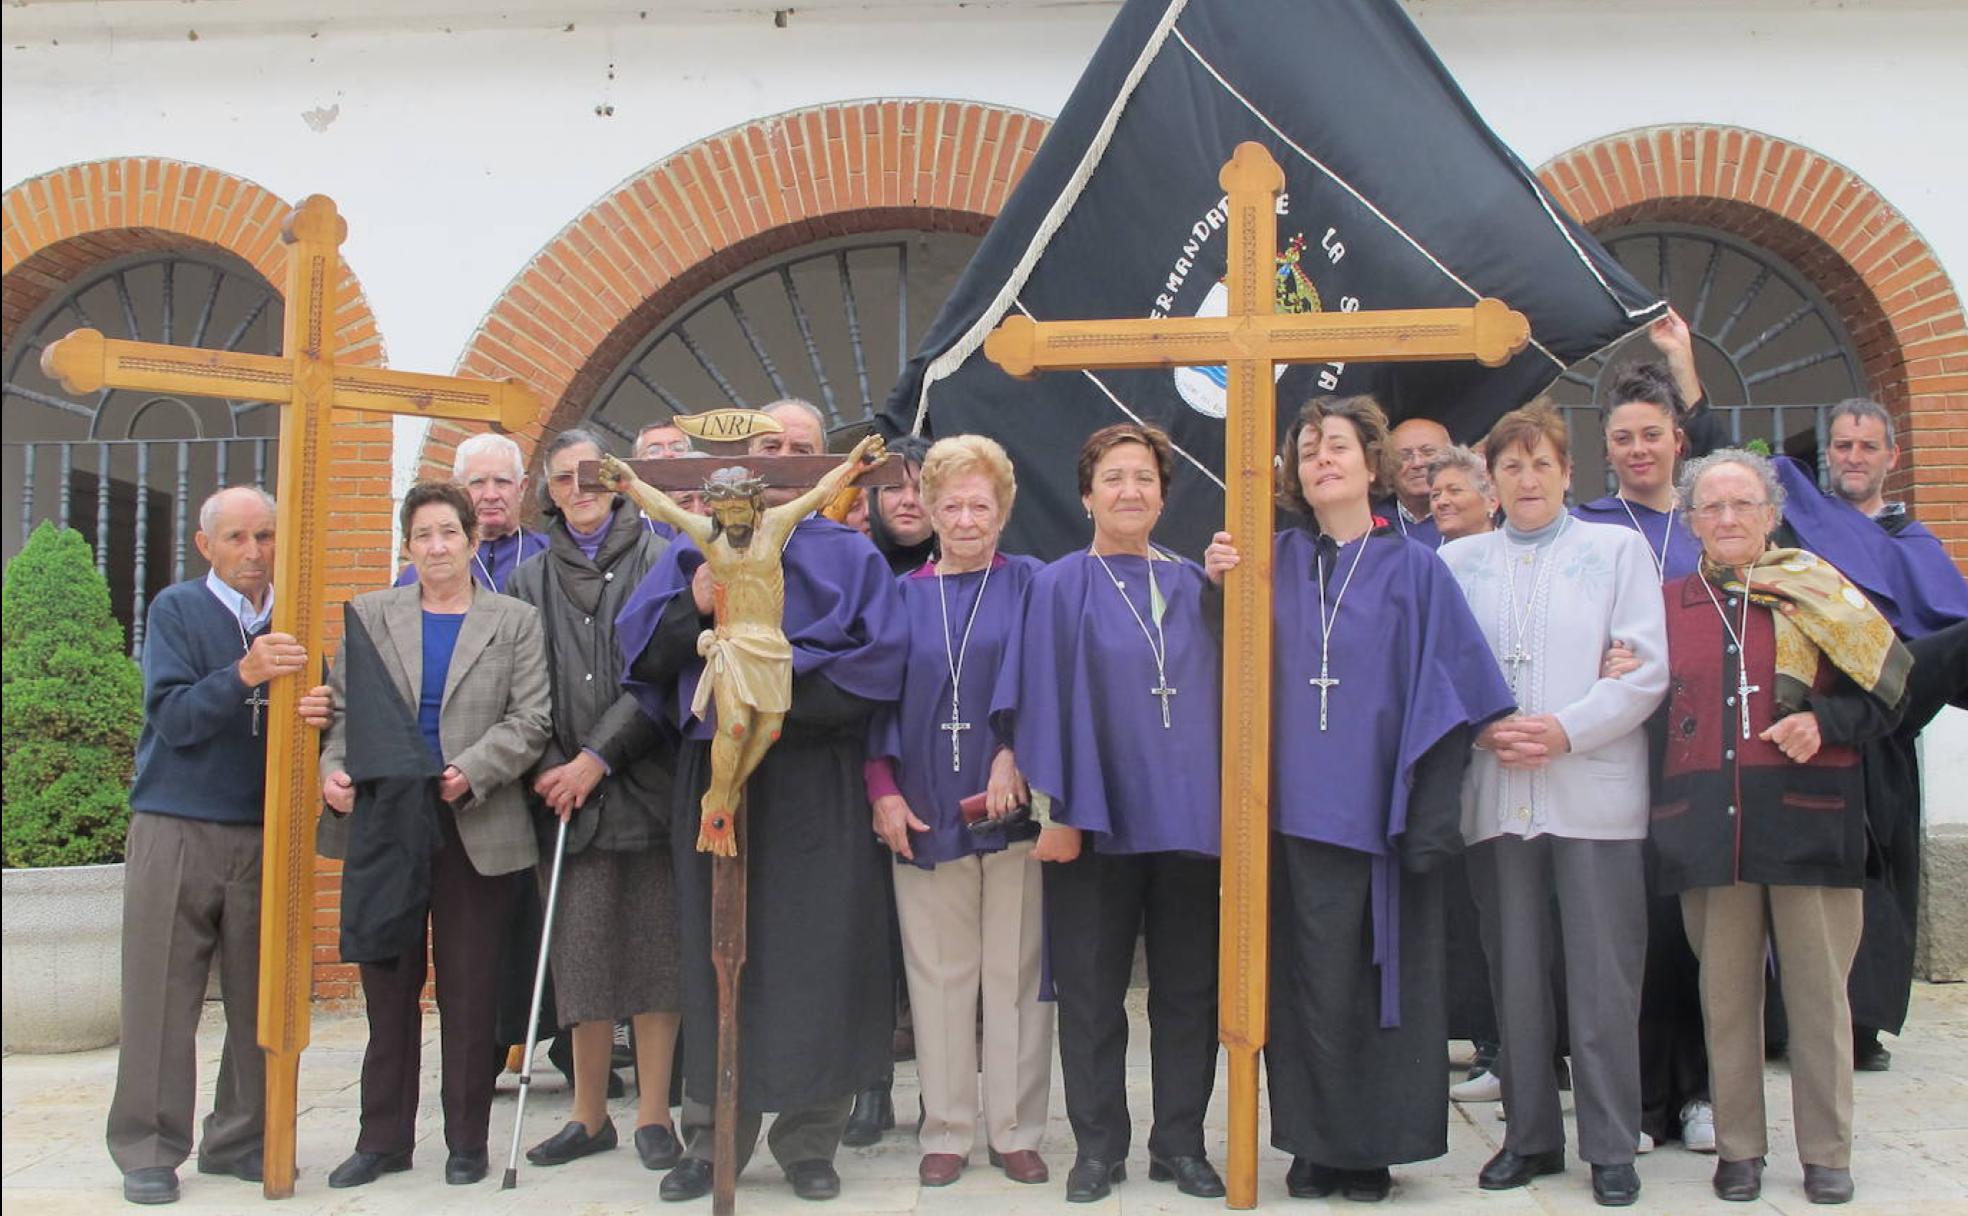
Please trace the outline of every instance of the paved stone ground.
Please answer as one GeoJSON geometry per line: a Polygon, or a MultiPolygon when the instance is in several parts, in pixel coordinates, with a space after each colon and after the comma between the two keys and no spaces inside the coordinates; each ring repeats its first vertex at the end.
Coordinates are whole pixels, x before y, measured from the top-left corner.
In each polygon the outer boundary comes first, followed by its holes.
{"type": "MultiPolygon", "coordinates": [[[[353,1191],[329,1191],[325,1175],[353,1147],[363,1023],[355,1016],[320,1017],[303,1066],[297,1196],[270,1208],[250,1184],[183,1171],[182,1211],[434,1215],[446,1213],[674,1211],[679,1216],[708,1211],[708,1199],[672,1208],[655,1201],[656,1175],[642,1171],[627,1143],[634,1118],[633,1098],[612,1105],[624,1148],[554,1170],[522,1166],[516,1191],[496,1190],[516,1103],[507,1077],[493,1110],[494,1170],[485,1184],[448,1188],[441,1180],[443,1149],[435,1096],[436,1022],[427,1019],[423,1108],[416,1170],[353,1191]]],[[[1892,1043],[1894,1070],[1857,1076],[1857,1202],[1847,1212],[1968,1212],[1968,985],[1918,985],[1909,1035],[1892,1043]]],[[[739,1206],[744,1213],[922,1213],[928,1216],[1023,1216],[1030,1213],[1201,1213],[1221,1209],[1146,1180],[1145,1122],[1138,1123],[1130,1178],[1104,1204],[1068,1207],[1061,1196],[1072,1147],[1055,1070],[1052,1126],[1046,1139],[1055,1182],[1038,1188],[1014,1185],[984,1165],[980,1144],[971,1171],[952,1187],[925,1191],[914,1180],[917,1151],[910,1135],[892,1132],[875,1148],[842,1150],[843,1196],[825,1208],[796,1200],[762,1151],[740,1183],[739,1206]]],[[[121,1208],[118,1176],[102,1145],[103,1118],[115,1069],[115,1051],[110,1049],[64,1056],[7,1056],[2,1067],[5,1112],[0,1117],[0,1195],[6,1214],[107,1212],[121,1208]]],[[[1476,1171],[1501,1142],[1494,1104],[1451,1109],[1448,1156],[1397,1170],[1393,1203],[1406,1212],[1595,1212],[1582,1166],[1517,1192],[1483,1193],[1474,1186],[1476,1171]]],[[[1791,1135],[1787,1074],[1780,1064],[1768,1072],[1773,1150],[1761,1205],[1722,1205],[1708,1189],[1714,1159],[1665,1145],[1639,1162],[1645,1190],[1636,1211],[1749,1213],[1806,1211],[1791,1135]]],[[[542,1074],[528,1105],[526,1142],[542,1139],[566,1120],[570,1094],[541,1056],[542,1074]]],[[[1292,1201],[1284,1192],[1285,1157],[1266,1147],[1261,1161],[1260,1210],[1309,1214],[1350,1209],[1344,1201],[1292,1201]]],[[[1145,1024],[1136,1008],[1129,1088],[1137,1121],[1149,1110],[1145,1024]]],[[[218,1019],[209,1016],[200,1041],[208,1104],[219,1044],[218,1019]]],[[[913,1109],[914,1067],[898,1067],[896,1106],[913,1109]]],[[[1213,1155],[1221,1166],[1223,1080],[1211,1117],[1213,1155]]]]}

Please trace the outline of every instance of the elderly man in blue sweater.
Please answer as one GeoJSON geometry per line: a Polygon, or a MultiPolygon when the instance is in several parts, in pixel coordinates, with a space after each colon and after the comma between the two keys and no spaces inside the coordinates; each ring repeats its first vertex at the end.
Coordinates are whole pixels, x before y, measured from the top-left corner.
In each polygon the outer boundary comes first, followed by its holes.
{"type": "Polygon", "coordinates": [[[127,845],[122,975],[122,1029],[118,1073],[107,1125],[107,1148],[124,1175],[124,1197],[133,1203],[169,1203],[179,1198],[177,1167],[191,1154],[196,1093],[196,1031],[213,956],[219,958],[227,1029],[214,1100],[199,1146],[199,1172],[261,1181],[265,1067],[256,1039],[260,892],[267,686],[300,671],[306,654],[292,636],[270,632],[275,520],[273,499],[255,487],[233,487],[212,495],[201,507],[196,545],[211,567],[208,575],[167,587],[150,605],[144,650],[145,720],[139,743],[127,845]]]}

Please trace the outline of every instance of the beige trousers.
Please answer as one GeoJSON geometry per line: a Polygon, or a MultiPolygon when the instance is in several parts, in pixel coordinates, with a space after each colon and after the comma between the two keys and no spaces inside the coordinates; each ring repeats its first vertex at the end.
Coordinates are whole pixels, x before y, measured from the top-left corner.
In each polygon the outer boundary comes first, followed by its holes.
{"type": "Polygon", "coordinates": [[[1031,860],[1032,843],[1027,840],[997,853],[973,855],[926,870],[906,863],[896,866],[894,882],[914,1026],[917,1065],[925,1114],[919,1140],[923,1152],[969,1154],[974,1144],[979,1099],[978,1009],[982,1001],[982,1106],[989,1146],[1000,1152],[1038,1148],[1046,1125],[1053,1037],[1053,1007],[1038,1000],[1042,950],[1042,889],[1040,864],[1031,860]]]}
{"type": "Polygon", "coordinates": [[[1863,925],[1863,892],[1859,889],[1742,884],[1685,891],[1681,897],[1684,925],[1701,967],[1700,980],[1719,1156],[1733,1162],[1767,1155],[1763,1037],[1767,939],[1774,944],[1789,1027],[1789,1056],[1798,1157],[1806,1164],[1837,1168],[1849,1167],[1853,1116],[1853,1051],[1847,984],[1863,925]]]}

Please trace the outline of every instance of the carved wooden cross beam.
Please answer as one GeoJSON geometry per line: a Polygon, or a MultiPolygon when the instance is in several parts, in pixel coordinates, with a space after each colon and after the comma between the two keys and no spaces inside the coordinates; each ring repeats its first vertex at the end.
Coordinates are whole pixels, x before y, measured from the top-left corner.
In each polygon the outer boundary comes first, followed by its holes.
{"type": "Polygon", "coordinates": [[[1225,579],[1219,1033],[1230,1059],[1228,1207],[1249,1208],[1256,1204],[1258,1054],[1267,1037],[1269,813],[1272,603],[1273,446],[1277,432],[1274,370],[1277,364],[1472,359],[1499,367],[1529,342],[1529,321],[1499,300],[1482,299],[1469,308],[1275,314],[1276,196],[1284,187],[1283,171],[1262,144],[1240,143],[1218,179],[1229,198],[1227,315],[1221,317],[1048,321],[1009,317],[985,341],[985,354],[1011,375],[1029,378],[1040,371],[1225,364],[1228,372],[1225,443],[1226,523],[1244,557],[1225,579]]]}
{"type": "Polygon", "coordinates": [[[514,431],[537,417],[537,397],[522,384],[335,365],[333,297],[343,277],[339,249],[348,229],[329,197],[314,194],[289,213],[281,234],[288,248],[283,355],[265,356],[105,338],[93,329],[76,330],[43,351],[42,369],[74,393],[110,388],[268,402],[282,405],[278,455],[274,630],[298,638],[308,654],[303,672],[270,684],[261,927],[259,1040],[268,1057],[263,1191],[267,1198],[285,1198],[293,1193],[299,1059],[309,1040],[315,823],[320,796],[317,741],[297,719],[299,693],[319,682],[323,645],[322,579],[326,558],[331,422],[335,409],[483,422],[514,431]]]}

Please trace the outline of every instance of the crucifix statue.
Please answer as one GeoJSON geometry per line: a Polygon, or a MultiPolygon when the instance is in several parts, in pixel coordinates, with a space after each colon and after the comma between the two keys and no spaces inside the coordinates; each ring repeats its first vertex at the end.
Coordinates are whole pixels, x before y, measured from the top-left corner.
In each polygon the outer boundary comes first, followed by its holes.
{"type": "Polygon", "coordinates": [[[347,226],[329,197],[313,194],[291,211],[281,231],[287,252],[283,354],[274,357],[107,338],[93,329],[77,329],[43,351],[42,371],[76,394],[110,388],[277,403],[282,406],[278,449],[274,631],[295,636],[306,650],[306,666],[297,676],[273,681],[261,702],[268,709],[258,1035],[267,1056],[263,1191],[267,1198],[286,1198],[293,1193],[299,1059],[309,1039],[318,744],[296,715],[300,692],[320,682],[324,614],[322,576],[326,566],[333,415],[339,410],[485,422],[504,430],[516,430],[537,417],[537,397],[516,381],[497,382],[335,364],[333,308],[343,274],[339,251],[347,226]]]}
{"type": "MultiPolygon", "coordinates": [[[[711,455],[695,458],[626,462],[611,456],[582,466],[581,481],[625,495],[651,517],[687,534],[703,553],[712,578],[713,624],[699,635],[697,650],[706,663],[690,709],[699,719],[715,708],[710,784],[700,803],[698,851],[712,854],[711,954],[717,985],[717,1055],[713,1158],[713,1213],[728,1216],[734,1210],[737,1160],[739,984],[747,949],[747,865],[741,850],[745,783],[777,740],[792,698],[793,650],[784,632],[785,582],[782,553],[797,523],[818,508],[852,504],[845,492],[859,484],[900,482],[900,465],[889,460],[878,435],[864,438],[844,461],[830,456],[711,455]],[[709,509],[708,517],[684,510],[664,490],[700,491],[709,509]],[[764,496],[767,487],[808,486],[788,503],[767,507],[764,496]]],[[[771,415],[744,409],[678,417],[677,423],[703,447],[726,449],[782,427],[771,415]]]]}
{"type": "Polygon", "coordinates": [[[1227,316],[1039,322],[1017,316],[1007,318],[985,341],[985,354],[1010,375],[1027,379],[1042,371],[1228,365],[1225,435],[1226,529],[1244,546],[1244,560],[1225,577],[1219,1031],[1230,1061],[1228,1207],[1249,1208],[1256,1204],[1258,1054],[1267,1039],[1267,1009],[1271,697],[1273,464],[1276,439],[1275,366],[1282,363],[1471,360],[1499,367],[1529,342],[1528,320],[1499,300],[1482,298],[1469,308],[1282,314],[1275,312],[1276,197],[1285,185],[1281,168],[1261,143],[1244,142],[1223,167],[1218,181],[1229,198],[1227,316]]]}

